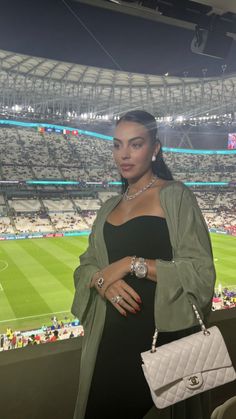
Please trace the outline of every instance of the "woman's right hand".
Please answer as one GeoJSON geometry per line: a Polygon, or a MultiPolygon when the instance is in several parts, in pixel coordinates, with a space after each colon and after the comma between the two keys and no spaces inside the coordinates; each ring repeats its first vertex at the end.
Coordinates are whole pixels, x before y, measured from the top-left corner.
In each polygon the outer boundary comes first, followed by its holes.
{"type": "Polygon", "coordinates": [[[128,285],[123,279],[120,279],[110,285],[105,292],[104,296],[122,315],[127,316],[127,311],[134,314],[140,310],[141,299],[139,295],[135,292],[133,288],[128,285]],[[115,300],[118,296],[118,301],[115,300]]]}

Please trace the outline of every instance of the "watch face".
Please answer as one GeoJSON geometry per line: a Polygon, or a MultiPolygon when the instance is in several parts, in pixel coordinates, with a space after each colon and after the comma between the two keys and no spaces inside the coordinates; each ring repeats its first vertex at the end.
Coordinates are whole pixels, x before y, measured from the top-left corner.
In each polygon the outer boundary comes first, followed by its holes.
{"type": "Polygon", "coordinates": [[[147,272],[147,267],[145,262],[137,262],[137,264],[135,266],[135,273],[138,278],[144,278],[146,276],[147,272]]]}

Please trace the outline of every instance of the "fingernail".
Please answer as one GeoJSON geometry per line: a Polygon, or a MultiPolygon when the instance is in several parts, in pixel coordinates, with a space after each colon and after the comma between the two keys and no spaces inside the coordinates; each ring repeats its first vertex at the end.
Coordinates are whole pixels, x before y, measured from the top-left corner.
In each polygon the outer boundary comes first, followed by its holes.
{"type": "Polygon", "coordinates": [[[139,306],[137,309],[136,307],[136,311],[141,311],[141,308],[139,306]]]}
{"type": "Polygon", "coordinates": [[[141,298],[137,298],[137,300],[139,303],[143,303],[142,302],[141,298]]]}
{"type": "Polygon", "coordinates": [[[136,314],[136,310],[132,308],[130,311],[135,314],[136,314]]]}
{"type": "Polygon", "coordinates": [[[127,317],[127,313],[125,312],[123,312],[122,315],[126,317],[127,317]]]}

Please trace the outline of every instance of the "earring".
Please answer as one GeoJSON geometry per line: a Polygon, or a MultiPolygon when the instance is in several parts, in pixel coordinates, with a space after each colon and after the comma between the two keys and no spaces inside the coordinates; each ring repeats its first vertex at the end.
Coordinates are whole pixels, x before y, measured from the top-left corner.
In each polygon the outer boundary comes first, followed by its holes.
{"type": "Polygon", "coordinates": [[[152,158],[152,162],[156,161],[156,155],[153,155],[152,158]]]}

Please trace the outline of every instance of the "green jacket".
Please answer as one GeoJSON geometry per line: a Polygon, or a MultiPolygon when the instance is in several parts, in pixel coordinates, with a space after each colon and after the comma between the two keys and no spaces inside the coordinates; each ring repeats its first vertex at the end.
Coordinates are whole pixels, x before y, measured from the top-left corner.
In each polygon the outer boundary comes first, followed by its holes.
{"type": "MultiPolygon", "coordinates": [[[[215,271],[211,243],[207,226],[197,203],[195,196],[189,188],[179,181],[170,181],[160,190],[160,201],[165,214],[171,241],[173,256],[173,261],[157,260],[157,277],[154,312],[156,326],[159,331],[175,331],[191,327],[197,324],[192,308],[189,301],[194,301],[204,318],[210,311],[215,281],[215,271]]],[[[109,264],[107,252],[103,234],[103,227],[108,215],[117,205],[123,196],[119,195],[111,198],[105,202],[99,211],[90,233],[88,250],[80,256],[80,265],[74,273],[75,293],[72,309],[72,313],[79,318],[84,327],[85,333],[83,340],[79,384],[79,392],[74,419],[83,419],[98,348],[102,333],[106,314],[106,300],[101,297],[94,288],[90,289],[88,285],[93,274],[109,264]]]]}

